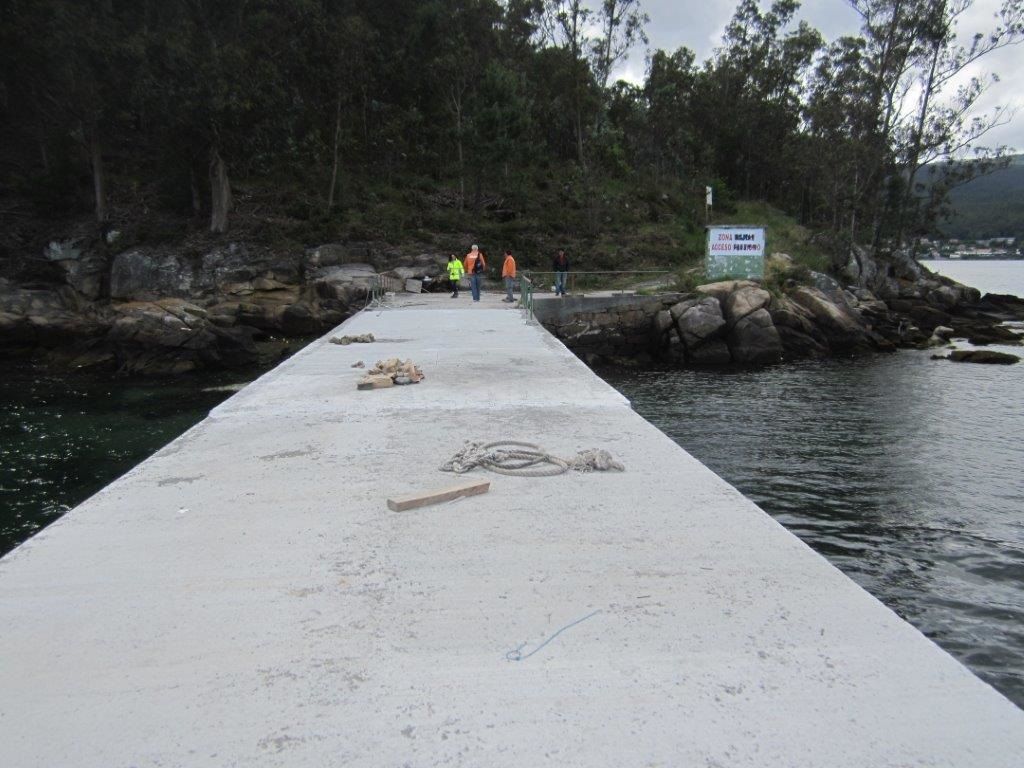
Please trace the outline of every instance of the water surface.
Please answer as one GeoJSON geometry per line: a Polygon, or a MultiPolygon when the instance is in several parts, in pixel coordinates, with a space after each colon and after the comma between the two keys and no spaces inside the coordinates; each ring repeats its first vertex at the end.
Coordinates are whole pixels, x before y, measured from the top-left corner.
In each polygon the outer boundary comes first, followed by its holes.
{"type": "Polygon", "coordinates": [[[93,375],[57,373],[29,365],[7,362],[0,380],[0,556],[137,464],[206,416],[210,409],[232,394],[218,387],[238,379],[239,374],[195,375],[173,379],[137,380],[93,375]]]}
{"type": "Polygon", "coordinates": [[[920,262],[930,269],[959,282],[976,288],[984,293],[988,292],[1013,295],[1024,297],[1024,261],[1020,260],[929,260],[920,262]]]}

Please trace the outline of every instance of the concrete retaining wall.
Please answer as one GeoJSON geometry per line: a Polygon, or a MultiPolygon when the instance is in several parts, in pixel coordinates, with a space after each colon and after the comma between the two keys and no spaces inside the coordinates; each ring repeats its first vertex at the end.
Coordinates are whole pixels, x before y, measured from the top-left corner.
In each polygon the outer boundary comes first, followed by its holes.
{"type": "Polygon", "coordinates": [[[535,317],[554,335],[590,364],[606,361],[617,362],[650,362],[658,344],[652,333],[653,318],[660,311],[679,301],[680,294],[666,294],[655,296],[642,296],[630,294],[619,294],[607,296],[567,296],[563,298],[540,296],[535,301],[535,317]]]}

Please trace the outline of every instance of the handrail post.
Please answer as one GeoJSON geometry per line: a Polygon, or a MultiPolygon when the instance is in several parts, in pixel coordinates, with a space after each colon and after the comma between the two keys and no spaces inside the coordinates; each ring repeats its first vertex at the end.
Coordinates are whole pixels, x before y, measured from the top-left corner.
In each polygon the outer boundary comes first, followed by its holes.
{"type": "Polygon", "coordinates": [[[533,303],[534,299],[533,295],[534,287],[532,282],[526,274],[520,275],[520,297],[519,306],[527,311],[527,318],[529,322],[532,322],[534,314],[534,308],[533,303]]]}

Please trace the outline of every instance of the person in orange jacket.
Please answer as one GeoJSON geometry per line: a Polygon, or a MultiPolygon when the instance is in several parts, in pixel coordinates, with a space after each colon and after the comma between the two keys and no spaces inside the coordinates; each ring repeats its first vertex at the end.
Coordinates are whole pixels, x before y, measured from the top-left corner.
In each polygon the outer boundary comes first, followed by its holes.
{"type": "Polygon", "coordinates": [[[516,263],[510,250],[506,249],[504,253],[504,260],[502,268],[502,277],[505,283],[507,296],[502,300],[505,302],[514,302],[513,292],[516,275],[516,263]]]}
{"type": "Polygon", "coordinates": [[[474,244],[464,260],[465,271],[470,277],[470,283],[473,301],[480,301],[480,282],[483,274],[486,268],[486,262],[483,254],[479,249],[478,245],[474,244]]]}

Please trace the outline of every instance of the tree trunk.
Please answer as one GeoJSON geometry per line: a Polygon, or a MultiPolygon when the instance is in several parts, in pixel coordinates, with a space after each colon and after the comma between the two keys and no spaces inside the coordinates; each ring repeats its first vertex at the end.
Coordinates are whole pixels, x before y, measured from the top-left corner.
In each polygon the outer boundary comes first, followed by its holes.
{"type": "Polygon", "coordinates": [[[856,242],[857,234],[857,210],[859,175],[859,168],[855,171],[854,178],[850,223],[850,240],[851,244],[856,242]]]}
{"type": "Polygon", "coordinates": [[[329,214],[333,206],[337,181],[339,161],[339,150],[341,127],[341,96],[339,92],[336,101],[336,114],[333,147],[333,159],[331,180],[327,205],[327,211],[329,214]]]}
{"type": "Polygon", "coordinates": [[[367,87],[363,85],[362,92],[362,123],[363,137],[364,145],[368,140],[368,92],[367,87]]]}
{"type": "Polygon", "coordinates": [[[231,208],[232,200],[230,185],[226,164],[219,152],[218,147],[212,146],[210,152],[211,213],[210,231],[214,233],[226,233],[228,226],[228,214],[231,208]]]}
{"type": "Polygon", "coordinates": [[[872,248],[877,250],[881,241],[882,225],[881,201],[878,196],[885,177],[884,168],[886,155],[890,147],[890,137],[895,106],[895,90],[898,86],[898,75],[893,82],[887,82],[885,78],[891,78],[894,70],[898,73],[904,68],[897,55],[897,62],[889,60],[896,45],[896,33],[903,20],[903,0],[896,0],[892,8],[889,24],[884,37],[877,67],[872,103],[877,104],[882,114],[882,127],[874,142],[874,165],[869,174],[864,187],[864,193],[871,195],[871,214],[872,248]]]}
{"type": "Polygon", "coordinates": [[[579,97],[577,94],[576,101],[576,116],[575,120],[576,126],[577,143],[578,161],[581,167],[585,168],[584,145],[583,140],[582,123],[581,108],[579,105],[579,97]]]}
{"type": "Polygon", "coordinates": [[[102,155],[102,149],[95,129],[89,132],[89,146],[93,180],[95,207],[95,214],[97,222],[101,224],[107,220],[106,189],[105,173],[102,155]]]}
{"type": "Polygon", "coordinates": [[[452,113],[455,117],[456,141],[459,181],[459,210],[463,211],[465,207],[465,167],[463,133],[463,90],[457,83],[453,83],[449,88],[448,96],[452,113]]]}
{"type": "Polygon", "coordinates": [[[191,204],[193,215],[200,215],[202,208],[201,192],[198,182],[194,161],[190,164],[189,175],[191,199],[191,204]]]}
{"type": "Polygon", "coordinates": [[[456,105],[457,154],[459,170],[459,211],[465,210],[465,169],[462,119],[461,100],[456,105]]]}
{"type": "Polygon", "coordinates": [[[929,108],[935,85],[935,79],[941,51],[941,41],[937,40],[933,45],[932,57],[928,77],[922,94],[919,112],[913,135],[912,147],[907,159],[908,164],[907,187],[898,214],[898,224],[896,244],[898,248],[902,247],[906,226],[906,218],[914,196],[914,187],[920,166],[920,158],[922,151],[922,140],[929,108]]]}

